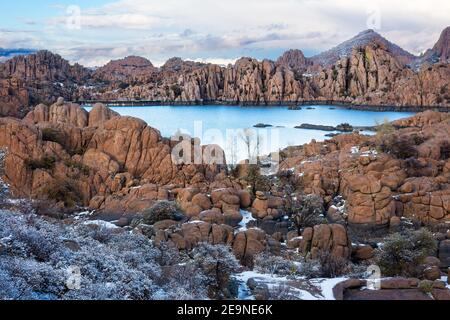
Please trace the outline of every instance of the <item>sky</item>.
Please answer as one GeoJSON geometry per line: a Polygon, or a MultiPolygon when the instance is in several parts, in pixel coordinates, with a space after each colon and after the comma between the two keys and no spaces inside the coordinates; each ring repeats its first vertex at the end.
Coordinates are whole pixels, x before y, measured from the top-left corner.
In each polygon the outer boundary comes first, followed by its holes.
{"type": "Polygon", "coordinates": [[[443,0],[226,0],[15,0],[0,2],[0,48],[22,48],[47,49],[59,54],[73,63],[77,62],[89,67],[101,66],[111,60],[131,55],[139,55],[149,59],[157,66],[161,65],[169,58],[175,56],[197,61],[228,64],[243,56],[275,59],[288,49],[301,49],[306,56],[311,56],[332,47],[366,29],[372,29],[414,54],[419,54],[434,45],[443,29],[450,25],[450,1],[443,0]]]}

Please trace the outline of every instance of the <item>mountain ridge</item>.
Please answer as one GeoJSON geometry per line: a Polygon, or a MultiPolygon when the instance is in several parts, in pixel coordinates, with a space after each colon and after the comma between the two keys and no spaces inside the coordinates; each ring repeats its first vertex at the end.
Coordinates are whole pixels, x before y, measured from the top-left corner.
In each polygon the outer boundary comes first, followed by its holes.
{"type": "Polygon", "coordinates": [[[417,57],[391,42],[372,29],[368,29],[359,33],[354,37],[341,43],[338,45],[326,51],[312,57],[310,59],[315,63],[326,67],[331,65],[341,58],[346,57],[351,54],[351,50],[356,47],[360,47],[368,45],[368,44],[376,41],[385,45],[389,51],[393,53],[401,63],[408,64],[415,60],[417,57]]]}
{"type": "MultiPolygon", "coordinates": [[[[402,107],[406,106],[423,107],[450,107],[450,97],[447,86],[450,78],[450,66],[445,59],[434,62],[427,68],[421,68],[422,62],[380,36],[372,30],[368,30],[324,53],[326,59],[306,58],[300,49],[288,50],[276,61],[266,59],[261,61],[250,57],[238,59],[234,65],[223,66],[187,61],[175,57],[170,59],[160,68],[155,68],[149,59],[133,56],[111,61],[100,69],[92,70],[77,64],[72,65],[60,56],[44,50],[28,56],[18,56],[0,64],[0,81],[2,85],[0,92],[0,110],[3,115],[21,116],[33,106],[39,103],[52,103],[60,96],[69,101],[158,101],[166,103],[201,103],[205,101],[222,103],[266,105],[270,104],[299,103],[306,101],[336,101],[346,104],[402,107]],[[408,67],[407,61],[419,61],[417,68],[408,67]],[[326,62],[330,57],[334,57],[331,66],[326,62]]],[[[443,34],[432,50],[445,56],[448,51],[448,31],[444,30],[443,34]]]]}

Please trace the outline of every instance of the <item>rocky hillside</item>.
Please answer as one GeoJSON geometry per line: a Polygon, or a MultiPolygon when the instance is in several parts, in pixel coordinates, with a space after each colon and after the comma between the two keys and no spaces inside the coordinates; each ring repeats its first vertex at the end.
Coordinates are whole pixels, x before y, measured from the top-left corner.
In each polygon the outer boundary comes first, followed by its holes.
{"type": "Polygon", "coordinates": [[[59,56],[43,50],[33,55],[16,57],[0,65],[0,110],[2,114],[23,117],[37,103],[50,103],[60,96],[69,101],[90,101],[128,100],[161,101],[169,103],[193,103],[268,104],[301,103],[331,101],[353,105],[426,108],[431,107],[446,107],[450,105],[448,92],[449,66],[446,56],[448,51],[448,31],[444,31],[439,41],[428,55],[440,57],[425,65],[422,60],[415,59],[413,68],[405,66],[415,58],[372,31],[366,31],[325,54],[307,59],[300,50],[289,50],[275,62],[268,60],[259,61],[252,58],[242,58],[227,67],[211,64],[205,64],[174,58],[169,60],[160,68],[156,68],[145,58],[131,57],[111,62],[94,72],[78,65],[71,65],[59,56]]]}
{"type": "Polygon", "coordinates": [[[334,65],[336,61],[342,58],[350,56],[354,48],[367,46],[375,42],[379,43],[386,47],[399,62],[404,65],[411,63],[416,57],[410,53],[404,50],[395,44],[389,41],[373,30],[371,28],[360,33],[354,37],[327,51],[313,57],[311,59],[314,63],[324,67],[328,67],[334,65]]]}
{"type": "Polygon", "coordinates": [[[213,178],[220,171],[219,167],[176,165],[172,162],[171,151],[174,145],[169,139],[163,138],[157,130],[147,126],[142,120],[120,116],[101,105],[96,105],[90,113],[76,105],[64,103],[61,98],[58,103],[51,106],[39,105],[22,120],[10,118],[1,118],[0,146],[8,148],[8,156],[5,162],[6,174],[5,180],[9,185],[13,195],[23,197],[49,198],[68,206],[79,204],[100,208],[108,207],[113,211],[139,210],[146,207],[156,199],[168,197],[170,191],[162,186],[184,186],[188,184],[199,185],[213,178]],[[122,197],[117,197],[116,192],[122,193],[122,197]]]}
{"type": "Polygon", "coordinates": [[[356,104],[406,106],[448,106],[450,102],[447,85],[450,75],[450,65],[443,63],[422,68],[417,72],[403,66],[382,43],[374,43],[365,47],[353,49],[351,55],[340,60],[331,68],[323,71],[313,78],[314,87],[318,89],[318,96],[323,99],[330,100],[345,101],[356,104]]]}
{"type": "Polygon", "coordinates": [[[100,80],[112,82],[129,83],[136,81],[145,81],[150,78],[153,73],[157,71],[157,68],[154,67],[150,61],[144,58],[134,56],[130,56],[123,59],[111,61],[103,67],[97,69],[93,74],[94,78],[98,78],[100,80]]]}
{"type": "Polygon", "coordinates": [[[448,63],[450,59],[450,27],[448,27],[442,32],[438,41],[433,48],[427,51],[424,55],[418,60],[422,62],[435,63],[439,61],[446,62],[448,63]]]}
{"type": "Polygon", "coordinates": [[[0,80],[2,84],[0,96],[0,102],[2,115],[24,116],[30,107],[39,103],[49,103],[62,96],[69,100],[75,100],[79,99],[78,93],[80,87],[88,85],[91,77],[91,72],[87,69],[77,64],[71,65],[60,56],[47,51],[41,51],[27,56],[18,56],[6,61],[0,65],[0,80]]]}
{"type": "MultiPolygon", "coordinates": [[[[450,268],[450,234],[447,229],[450,218],[450,119],[449,114],[429,111],[379,127],[376,136],[365,136],[356,132],[282,150],[280,171],[270,176],[260,175],[258,166],[242,164],[232,171],[217,162],[195,165],[173,163],[171,154],[181,142],[166,139],[139,119],[121,116],[99,103],[88,113],[78,105],[59,101],[51,106],[40,104],[23,119],[0,118],[0,146],[5,154],[2,181],[6,182],[14,197],[35,199],[31,206],[36,214],[64,219],[64,225],[90,225],[104,235],[104,227],[117,229],[113,234],[139,234],[150,240],[157,249],[175,249],[193,259],[206,243],[223,249],[207,248],[198,255],[203,256],[209,252],[215,257],[226,256],[228,247],[246,271],[235,275],[237,281],[257,299],[305,298],[369,299],[374,297],[396,299],[405,295],[422,299],[450,299],[450,293],[441,279],[446,279],[443,272],[450,268]],[[382,291],[367,292],[364,277],[367,267],[374,264],[381,265],[384,277],[401,276],[401,279],[383,279],[382,291]],[[274,284],[294,290],[279,292],[274,284]],[[332,285],[334,290],[322,288],[320,283],[332,285]],[[395,262],[390,258],[397,253],[395,262]]],[[[223,297],[232,298],[228,275],[226,280],[219,277],[214,290],[223,297]]],[[[0,245],[9,254],[18,240],[9,241],[6,237],[0,245]]],[[[14,206],[19,201],[7,202],[0,193],[0,206],[14,206]]],[[[216,160],[220,150],[204,146],[203,153],[213,152],[216,160]]],[[[187,139],[188,149],[200,144],[197,139],[187,139]]],[[[237,65],[252,66],[253,60],[244,60],[237,65]]],[[[65,245],[78,249],[77,239],[65,245]]]]}
{"type": "Polygon", "coordinates": [[[233,65],[225,68],[214,65],[199,66],[192,71],[170,76],[162,76],[160,84],[153,82],[120,90],[108,91],[101,95],[108,100],[124,99],[136,97],[143,100],[190,102],[209,102],[255,104],[301,103],[305,101],[337,101],[349,104],[364,105],[413,106],[419,107],[434,106],[450,106],[447,84],[450,74],[450,66],[445,63],[436,64],[422,69],[416,72],[402,65],[382,43],[376,42],[366,46],[354,48],[349,56],[339,60],[331,67],[314,74],[302,74],[302,68],[293,70],[296,64],[301,66],[303,59],[297,59],[288,54],[276,63],[269,60],[258,61],[251,58],[241,58],[233,65]]]}
{"type": "Polygon", "coordinates": [[[289,50],[284,53],[276,62],[276,66],[283,66],[290,69],[295,72],[301,75],[306,72],[308,68],[312,66],[313,62],[305,57],[302,51],[298,50],[289,50]]]}

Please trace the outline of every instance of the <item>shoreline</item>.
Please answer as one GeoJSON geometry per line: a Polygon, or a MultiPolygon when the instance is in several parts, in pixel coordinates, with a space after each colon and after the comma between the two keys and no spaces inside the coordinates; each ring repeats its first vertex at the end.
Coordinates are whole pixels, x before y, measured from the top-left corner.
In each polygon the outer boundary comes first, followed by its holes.
{"type": "Polygon", "coordinates": [[[388,111],[399,112],[421,112],[429,110],[443,112],[450,112],[450,107],[438,106],[404,106],[382,105],[364,105],[352,104],[347,102],[331,100],[315,100],[292,102],[293,101],[270,102],[266,103],[256,102],[218,101],[186,101],[182,102],[178,101],[159,101],[151,100],[147,101],[143,100],[128,101],[108,100],[82,100],[73,102],[85,106],[92,106],[97,103],[102,103],[108,106],[115,107],[147,107],[158,106],[230,106],[253,107],[289,107],[296,106],[300,107],[317,106],[333,106],[342,107],[351,110],[374,111],[384,112],[388,111]]]}

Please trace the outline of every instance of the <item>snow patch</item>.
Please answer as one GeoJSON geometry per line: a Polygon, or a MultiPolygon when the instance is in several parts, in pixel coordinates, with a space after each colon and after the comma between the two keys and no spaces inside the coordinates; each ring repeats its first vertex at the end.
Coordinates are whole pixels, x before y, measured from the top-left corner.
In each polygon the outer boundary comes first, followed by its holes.
{"type": "Polygon", "coordinates": [[[116,229],[120,228],[112,223],[106,221],[100,220],[89,220],[82,223],[85,225],[96,225],[100,227],[100,228],[111,229],[116,229]]]}
{"type": "Polygon", "coordinates": [[[250,290],[247,285],[247,282],[252,278],[259,282],[266,285],[270,291],[284,285],[288,286],[291,294],[300,300],[335,300],[333,293],[333,288],[339,283],[349,279],[347,278],[322,278],[307,280],[303,278],[289,279],[286,277],[260,273],[255,271],[247,271],[234,275],[234,278],[240,283],[238,300],[253,300],[254,298],[250,290]],[[320,293],[315,295],[308,291],[307,290],[298,288],[291,284],[296,281],[304,281],[310,285],[317,288],[320,293]]]}
{"type": "Polygon", "coordinates": [[[93,215],[95,211],[82,211],[84,212],[77,213],[75,214],[74,219],[75,220],[79,220],[83,219],[88,218],[93,215]]]}
{"type": "Polygon", "coordinates": [[[358,154],[359,152],[360,151],[358,146],[353,146],[355,147],[351,147],[351,154],[358,154]]]}
{"type": "Polygon", "coordinates": [[[192,220],[194,221],[190,221],[185,224],[202,224],[206,222],[198,220],[192,220]]]}
{"type": "Polygon", "coordinates": [[[441,279],[441,281],[445,283],[446,284],[446,288],[450,290],[450,285],[448,281],[449,281],[448,277],[446,276],[442,276],[441,279]]]}
{"type": "Polygon", "coordinates": [[[333,288],[339,283],[348,280],[348,278],[332,278],[328,279],[312,279],[310,282],[320,288],[321,292],[322,295],[325,300],[335,300],[335,298],[333,292],[333,288]]]}
{"type": "Polygon", "coordinates": [[[239,227],[236,232],[240,232],[248,230],[248,225],[251,221],[255,221],[258,219],[253,218],[252,213],[248,211],[242,210],[240,212],[243,217],[243,220],[239,223],[239,227]]]}

